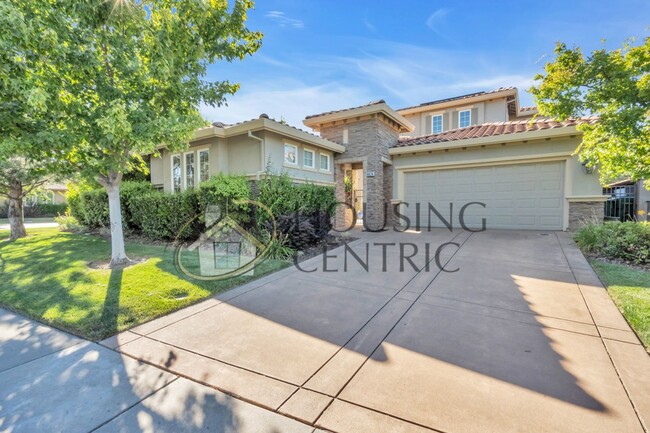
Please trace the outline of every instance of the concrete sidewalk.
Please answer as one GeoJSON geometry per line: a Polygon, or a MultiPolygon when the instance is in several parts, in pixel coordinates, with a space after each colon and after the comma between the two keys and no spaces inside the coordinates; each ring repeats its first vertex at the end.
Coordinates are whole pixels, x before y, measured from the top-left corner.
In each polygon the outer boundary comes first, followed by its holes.
{"type": "Polygon", "coordinates": [[[245,432],[249,433],[268,432],[313,433],[314,428],[234,398],[221,392],[119,354],[100,345],[83,340],[0,309],[0,433],[104,432],[245,432]]]}

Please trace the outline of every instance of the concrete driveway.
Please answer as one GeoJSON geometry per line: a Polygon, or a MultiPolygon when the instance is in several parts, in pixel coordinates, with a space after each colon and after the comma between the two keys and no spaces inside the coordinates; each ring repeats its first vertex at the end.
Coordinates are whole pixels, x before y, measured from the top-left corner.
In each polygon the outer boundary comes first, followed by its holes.
{"type": "MultiPolygon", "coordinates": [[[[109,348],[315,427],[340,432],[595,432],[643,432],[650,424],[650,360],[580,252],[565,233],[520,231],[456,232],[438,230],[428,233],[394,233],[365,234],[350,248],[363,263],[341,249],[303,263],[304,273],[292,267],[102,342],[109,348]],[[447,271],[438,269],[434,252],[443,244],[439,262],[447,271]],[[419,268],[429,261],[429,269],[414,270],[406,256],[419,268]]],[[[119,419],[112,424],[108,430],[119,430],[119,419]]]]}

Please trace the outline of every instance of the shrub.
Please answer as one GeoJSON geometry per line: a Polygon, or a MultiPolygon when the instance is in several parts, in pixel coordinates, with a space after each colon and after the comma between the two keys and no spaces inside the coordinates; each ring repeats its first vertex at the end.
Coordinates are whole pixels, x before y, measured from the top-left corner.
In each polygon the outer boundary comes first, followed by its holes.
{"type": "MultiPolygon", "coordinates": [[[[70,214],[76,218],[80,224],[90,228],[98,228],[109,227],[110,223],[108,203],[108,197],[104,188],[88,189],[88,187],[68,185],[69,190],[67,195],[68,207],[70,214]]],[[[131,203],[141,196],[149,192],[155,191],[152,185],[146,182],[123,182],[120,187],[120,200],[123,224],[125,229],[140,229],[133,222],[130,210],[131,203]]]]}
{"type": "MultiPolygon", "coordinates": [[[[289,176],[285,173],[278,175],[271,175],[267,173],[267,177],[258,183],[259,191],[259,196],[257,200],[269,208],[276,220],[276,228],[279,233],[287,237],[287,244],[296,250],[302,250],[326,237],[332,227],[331,220],[335,210],[336,202],[334,188],[309,184],[294,184],[289,176]]],[[[271,222],[264,217],[262,211],[257,213],[267,230],[271,229],[271,222]]]]}
{"type": "Polygon", "coordinates": [[[67,208],[67,204],[40,203],[30,206],[24,207],[24,217],[54,217],[65,213],[67,208]]]}
{"type": "Polygon", "coordinates": [[[64,214],[59,215],[53,218],[59,225],[59,230],[63,231],[68,232],[78,233],[83,232],[84,228],[68,211],[64,214]]]}
{"type": "Polygon", "coordinates": [[[200,185],[197,191],[197,196],[199,207],[199,212],[204,213],[208,205],[217,205],[222,211],[226,211],[237,221],[241,223],[245,223],[250,221],[250,217],[251,207],[249,203],[237,203],[237,201],[247,201],[252,199],[252,193],[249,180],[244,176],[226,175],[220,173],[200,185]]]}
{"type": "Polygon", "coordinates": [[[266,252],[266,259],[286,260],[290,258],[295,254],[295,250],[288,245],[288,238],[284,235],[279,235],[273,240],[270,239],[270,233],[267,231],[262,231],[260,239],[267,249],[266,252]]]}
{"type": "Polygon", "coordinates": [[[190,190],[174,194],[168,194],[156,191],[152,191],[140,196],[135,200],[131,201],[129,210],[132,218],[133,225],[139,229],[143,235],[155,240],[163,239],[172,240],[176,239],[185,240],[197,238],[200,234],[202,226],[199,220],[200,215],[196,191],[190,190]]]}
{"type": "Polygon", "coordinates": [[[603,224],[589,224],[581,228],[576,234],[574,238],[579,247],[585,252],[612,259],[619,259],[638,264],[650,264],[650,223],[644,222],[631,222],[607,222],[603,224]]]}

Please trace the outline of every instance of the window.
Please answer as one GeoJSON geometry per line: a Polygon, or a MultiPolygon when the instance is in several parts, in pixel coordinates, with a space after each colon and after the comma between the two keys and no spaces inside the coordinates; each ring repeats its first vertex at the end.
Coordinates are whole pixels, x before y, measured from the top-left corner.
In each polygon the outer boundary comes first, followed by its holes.
{"type": "Polygon", "coordinates": [[[343,144],[348,144],[349,142],[349,133],[347,128],[346,128],[344,129],[343,130],[343,144]]]}
{"type": "Polygon", "coordinates": [[[330,156],[328,155],[320,154],[320,169],[326,171],[330,171],[330,156]]]}
{"type": "Polygon", "coordinates": [[[462,128],[470,126],[471,122],[471,110],[462,110],[464,111],[459,111],[459,127],[462,128]]]}
{"type": "Polygon", "coordinates": [[[444,115],[441,114],[437,115],[433,115],[432,118],[432,133],[437,134],[437,133],[441,133],[443,130],[443,116],[444,115]]]}
{"type": "Polygon", "coordinates": [[[188,189],[193,188],[195,183],[195,155],[192,151],[191,153],[185,153],[185,188],[188,189]]]}
{"type": "Polygon", "coordinates": [[[199,176],[199,183],[204,182],[208,180],[210,176],[209,169],[209,153],[208,149],[198,151],[198,160],[199,166],[198,164],[199,176]]]}
{"type": "Polygon", "coordinates": [[[315,168],[314,153],[313,151],[307,149],[303,149],[303,166],[307,168],[315,168]]]}
{"type": "Polygon", "coordinates": [[[172,155],[172,189],[174,193],[181,191],[181,184],[182,178],[181,169],[182,171],[181,164],[181,156],[177,154],[178,155],[172,155]]]}
{"type": "Polygon", "coordinates": [[[297,146],[285,143],[284,148],[284,159],[285,163],[292,165],[296,165],[298,164],[297,155],[298,151],[297,146]]]}

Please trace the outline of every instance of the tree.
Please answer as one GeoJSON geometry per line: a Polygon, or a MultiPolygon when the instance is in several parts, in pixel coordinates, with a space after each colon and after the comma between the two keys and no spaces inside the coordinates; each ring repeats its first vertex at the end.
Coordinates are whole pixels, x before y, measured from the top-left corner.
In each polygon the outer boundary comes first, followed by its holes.
{"type": "Polygon", "coordinates": [[[15,240],[27,235],[23,219],[23,199],[29,194],[44,184],[49,180],[49,174],[45,167],[34,164],[23,158],[13,157],[0,160],[0,196],[8,198],[8,217],[10,225],[10,240],[15,240]]]}
{"type": "Polygon", "coordinates": [[[224,103],[224,96],[236,92],[240,85],[226,81],[211,82],[206,79],[207,67],[216,61],[242,59],[260,48],[262,34],[245,28],[246,13],[254,4],[247,0],[237,0],[231,7],[224,1],[168,0],[92,0],[85,2],[72,2],[63,9],[73,35],[70,41],[81,57],[75,67],[73,82],[81,85],[74,97],[76,105],[74,111],[76,140],[71,160],[83,175],[95,178],[108,192],[112,248],[111,267],[130,261],[125,253],[119,191],[123,175],[141,162],[139,155],[154,152],[161,144],[172,150],[186,147],[195,129],[205,124],[198,111],[200,104],[215,106],[224,103]]]}
{"type": "Polygon", "coordinates": [[[71,168],[65,162],[67,145],[70,144],[68,126],[69,91],[75,88],[68,73],[77,55],[66,42],[69,38],[70,28],[50,6],[50,2],[45,0],[14,0],[0,3],[0,196],[9,199],[9,217],[12,240],[26,235],[23,219],[23,198],[35,188],[43,184],[54,174],[64,174],[71,168]]]}
{"type": "MultiPolygon", "coordinates": [[[[583,133],[583,141],[578,150],[580,158],[593,168],[597,166],[603,185],[622,178],[629,178],[633,180],[650,179],[650,38],[646,38],[643,44],[636,46],[627,43],[620,49],[609,51],[604,49],[596,50],[586,57],[579,48],[568,49],[563,43],[558,43],[555,49],[555,60],[545,65],[545,72],[534,77],[541,82],[530,89],[537,102],[540,114],[562,120],[587,114],[596,115],[600,118],[596,124],[584,124],[577,126],[583,133]]],[[[646,182],[646,187],[650,187],[650,183],[646,182]]]]}

